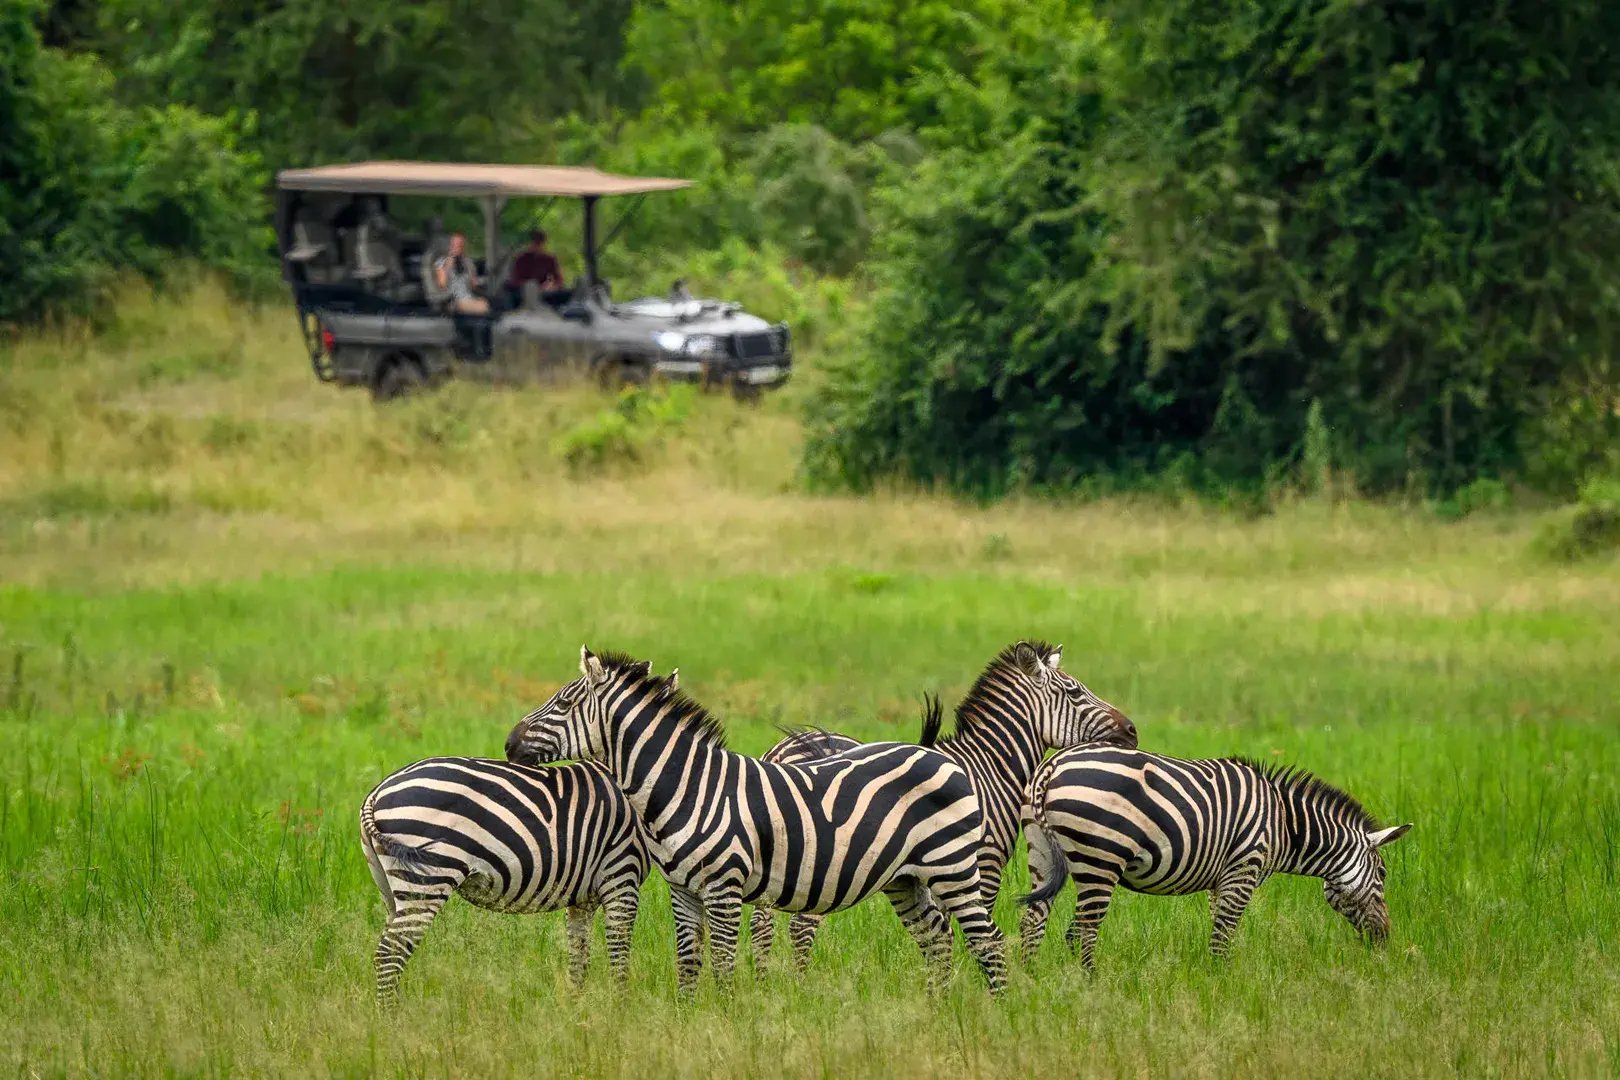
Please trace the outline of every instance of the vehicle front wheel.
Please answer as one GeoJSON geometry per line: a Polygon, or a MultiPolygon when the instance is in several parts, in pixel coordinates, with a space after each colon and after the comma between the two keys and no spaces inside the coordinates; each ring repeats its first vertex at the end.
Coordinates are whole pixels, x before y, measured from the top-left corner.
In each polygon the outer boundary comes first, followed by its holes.
{"type": "Polygon", "coordinates": [[[650,382],[651,372],[646,364],[628,360],[610,358],[598,362],[596,369],[597,380],[602,389],[615,390],[630,386],[641,386],[650,382]]]}
{"type": "Polygon", "coordinates": [[[419,363],[414,358],[406,356],[396,356],[386,361],[373,386],[373,398],[376,403],[390,402],[419,392],[426,384],[426,378],[419,363]]]}

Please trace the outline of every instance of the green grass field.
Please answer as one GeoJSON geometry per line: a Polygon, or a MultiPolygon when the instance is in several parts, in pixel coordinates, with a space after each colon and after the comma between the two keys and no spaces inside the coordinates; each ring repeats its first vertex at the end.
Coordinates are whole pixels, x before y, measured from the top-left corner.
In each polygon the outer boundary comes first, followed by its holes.
{"type": "MultiPolygon", "coordinates": [[[[707,398],[629,459],[581,474],[560,460],[559,435],[606,406],[584,390],[498,392],[466,387],[385,410],[308,378],[288,312],[273,308],[237,326],[206,289],[174,308],[135,296],[99,337],[71,331],[0,346],[0,1014],[0,1061],[20,1075],[98,1074],[1063,1075],[1615,1075],[1620,1065],[1620,569],[1614,560],[1555,567],[1531,553],[1539,515],[1515,511],[1444,523],[1419,510],[1300,500],[1254,521],[1159,503],[965,505],[921,494],[819,499],[797,493],[797,389],[754,410],[707,398]],[[598,955],[583,994],[566,985],[561,916],[502,917],[452,903],[406,972],[401,1011],[382,1018],[372,1008],[370,959],[383,911],[359,852],[354,815],[363,794],[386,772],[432,753],[497,754],[514,719],[575,672],[580,642],[646,655],[728,720],[736,748],[762,752],[779,723],[817,723],[872,737],[911,737],[924,689],[959,696],[996,649],[1023,635],[1064,642],[1066,667],[1137,720],[1145,747],[1180,754],[1240,753],[1304,764],[1415,831],[1388,852],[1391,942],[1371,951],[1326,907],[1316,882],[1277,878],[1261,888],[1224,966],[1206,958],[1206,901],[1121,895],[1103,929],[1096,977],[1083,976],[1054,934],[1033,970],[1014,963],[1008,994],[992,1001],[962,948],[952,990],[930,1001],[916,951],[881,900],[830,918],[804,981],[779,964],[675,1000],[670,912],[660,882],[648,883],[628,993],[618,993],[598,955]]],[[[1019,856],[996,914],[1010,932],[1025,877],[1019,856]]]]}

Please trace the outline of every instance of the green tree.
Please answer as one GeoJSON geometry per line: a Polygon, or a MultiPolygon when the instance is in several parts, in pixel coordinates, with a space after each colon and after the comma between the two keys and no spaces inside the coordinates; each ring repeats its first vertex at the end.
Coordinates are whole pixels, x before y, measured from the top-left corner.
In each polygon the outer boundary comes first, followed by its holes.
{"type": "Polygon", "coordinates": [[[80,304],[117,276],[133,268],[158,275],[177,256],[200,259],[243,276],[262,274],[269,235],[265,226],[264,175],[255,157],[237,147],[233,124],[181,106],[127,109],[114,101],[112,77],[94,56],[69,54],[41,46],[39,22],[44,7],[33,0],[0,0],[0,114],[8,118],[0,127],[0,259],[7,268],[7,287],[0,291],[0,322],[38,316],[50,307],[80,304]]]}
{"type": "Polygon", "coordinates": [[[637,5],[627,33],[626,65],[645,74],[655,100],[674,116],[718,121],[732,130],[762,130],[780,123],[819,125],[844,141],[870,139],[892,128],[915,128],[932,118],[932,97],[916,91],[919,76],[932,72],[965,70],[970,64],[975,20],[997,21],[1003,7],[1001,0],[971,0],[966,4],[932,0],[741,0],[647,0],[637,5]]]}
{"type": "Polygon", "coordinates": [[[1240,0],[1146,0],[1107,5],[1114,45],[1093,47],[1097,24],[1050,5],[986,48],[973,80],[938,80],[936,136],[948,144],[912,190],[895,201],[881,258],[871,354],[842,374],[818,408],[810,461],[814,475],[863,484],[893,473],[975,490],[1122,482],[1165,471],[1212,484],[1265,484],[1297,469],[1313,402],[1321,403],[1313,449],[1369,489],[1451,489],[1477,476],[1532,472],[1532,457],[1563,462],[1544,482],[1571,484],[1615,439],[1614,331],[1620,312],[1620,63],[1620,8],[1595,0],[1367,5],[1349,0],[1295,0],[1259,6],[1240,0]]]}
{"type": "Polygon", "coordinates": [[[616,74],[630,0],[578,4],[555,0],[433,0],[407,4],[342,0],[296,0],[286,3],[228,0],[179,5],[160,0],[114,0],[103,7],[103,48],[126,74],[121,92],[141,102],[181,102],[209,110],[223,102],[239,104],[259,115],[253,142],[276,168],[369,157],[511,158],[526,148],[512,137],[528,118],[560,118],[583,106],[599,112],[622,101],[628,92],[616,74]]]}
{"type": "Polygon", "coordinates": [[[109,222],[105,204],[97,201],[90,190],[98,164],[106,157],[102,145],[103,125],[95,121],[103,86],[88,63],[74,63],[42,47],[37,24],[44,6],[34,0],[0,0],[0,135],[0,263],[6,267],[6,287],[0,290],[0,322],[37,311],[43,303],[85,291],[106,269],[98,248],[109,222]],[[69,124],[69,110],[84,110],[88,123],[69,124]]]}

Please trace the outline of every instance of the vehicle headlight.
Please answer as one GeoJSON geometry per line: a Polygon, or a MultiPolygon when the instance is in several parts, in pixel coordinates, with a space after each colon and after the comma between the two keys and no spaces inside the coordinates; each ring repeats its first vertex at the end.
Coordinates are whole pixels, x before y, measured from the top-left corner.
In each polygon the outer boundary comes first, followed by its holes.
{"type": "Polygon", "coordinates": [[[662,331],[654,334],[653,339],[660,348],[668,352],[682,352],[688,340],[684,335],[671,331],[662,331]]]}
{"type": "Polygon", "coordinates": [[[721,354],[724,350],[722,339],[714,335],[694,335],[686,338],[684,348],[686,353],[691,356],[698,357],[707,357],[721,354]]]}

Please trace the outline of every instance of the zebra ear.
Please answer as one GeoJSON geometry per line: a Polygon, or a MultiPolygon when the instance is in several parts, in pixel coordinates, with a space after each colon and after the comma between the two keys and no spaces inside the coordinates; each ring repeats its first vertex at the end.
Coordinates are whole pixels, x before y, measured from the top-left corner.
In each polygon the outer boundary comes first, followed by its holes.
{"type": "Polygon", "coordinates": [[[1404,824],[1368,833],[1368,840],[1373,848],[1381,847],[1394,842],[1406,834],[1412,827],[1412,823],[1404,824]]]}
{"type": "Polygon", "coordinates": [[[581,672],[589,684],[595,686],[600,685],[606,681],[607,675],[605,668],[598,657],[589,650],[587,646],[581,645],[581,672]]]}
{"type": "Polygon", "coordinates": [[[1046,657],[1044,662],[1047,669],[1052,672],[1059,670],[1062,658],[1063,646],[1060,644],[1053,648],[1046,657]]]}
{"type": "Polygon", "coordinates": [[[664,701],[672,697],[678,690],[678,669],[673,669],[670,675],[664,678],[653,696],[652,701],[664,701]]]}

